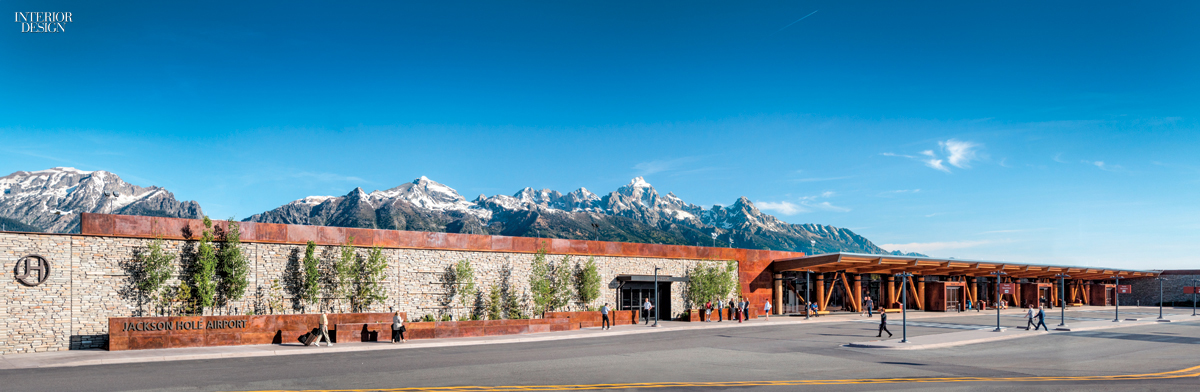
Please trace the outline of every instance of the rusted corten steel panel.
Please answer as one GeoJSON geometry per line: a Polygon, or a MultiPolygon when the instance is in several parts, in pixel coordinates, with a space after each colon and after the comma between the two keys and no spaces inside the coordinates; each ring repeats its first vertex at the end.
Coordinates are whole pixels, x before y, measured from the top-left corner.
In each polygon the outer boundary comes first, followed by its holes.
{"type": "MultiPolygon", "coordinates": [[[[320,314],[303,314],[299,315],[150,317],[109,318],[109,351],[166,348],[295,343],[298,337],[318,327],[320,314]]],[[[339,324],[391,323],[393,313],[366,313],[340,314],[328,313],[330,335],[336,334],[335,326],[339,324]]]]}

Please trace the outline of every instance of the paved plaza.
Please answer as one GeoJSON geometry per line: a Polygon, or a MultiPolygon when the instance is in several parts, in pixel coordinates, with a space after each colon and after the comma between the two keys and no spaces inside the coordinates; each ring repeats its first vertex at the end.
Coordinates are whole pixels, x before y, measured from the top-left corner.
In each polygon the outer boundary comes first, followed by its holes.
{"type": "MultiPolygon", "coordinates": [[[[886,348],[898,340],[901,328],[899,314],[889,319],[894,339],[876,338],[877,320],[849,313],[806,320],[801,317],[776,317],[739,324],[664,322],[658,329],[642,325],[519,336],[413,341],[405,344],[351,343],[319,348],[287,345],[132,351],[125,352],[83,351],[4,356],[0,374],[15,391],[101,390],[445,390],[449,387],[473,386],[470,390],[515,390],[506,386],[547,390],[591,389],[722,390],[731,388],[761,390],[793,390],[804,385],[820,384],[831,390],[1030,388],[1090,390],[1128,390],[1134,387],[1172,388],[1200,385],[1195,354],[1200,337],[1200,317],[1192,318],[1190,309],[1166,309],[1170,322],[1156,322],[1157,308],[1130,308],[1121,314],[1151,318],[1113,324],[1110,308],[1069,309],[1066,313],[1072,331],[1036,332],[1024,330],[1025,321],[1018,309],[1007,310],[999,317],[1004,333],[991,332],[996,322],[995,312],[909,313],[908,349],[886,348]]],[[[1059,323],[1057,308],[1046,321],[1052,328],[1059,323]]]]}

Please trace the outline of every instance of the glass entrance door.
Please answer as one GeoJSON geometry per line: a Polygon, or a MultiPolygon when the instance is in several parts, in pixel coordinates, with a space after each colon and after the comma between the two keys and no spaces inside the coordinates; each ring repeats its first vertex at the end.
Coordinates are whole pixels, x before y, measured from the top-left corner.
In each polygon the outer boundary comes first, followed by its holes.
{"type": "Polygon", "coordinates": [[[1110,306],[1112,305],[1113,291],[1114,289],[1110,287],[1106,287],[1104,290],[1104,306],[1110,306]]]}
{"type": "Polygon", "coordinates": [[[951,287],[946,287],[946,311],[955,310],[959,310],[961,305],[960,301],[962,292],[960,287],[955,286],[951,287]]]}

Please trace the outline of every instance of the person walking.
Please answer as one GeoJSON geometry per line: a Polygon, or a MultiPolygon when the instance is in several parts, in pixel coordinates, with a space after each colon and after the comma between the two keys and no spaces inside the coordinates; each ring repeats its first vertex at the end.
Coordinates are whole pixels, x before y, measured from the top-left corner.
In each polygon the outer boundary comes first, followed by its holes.
{"type": "Polygon", "coordinates": [[[392,331],[392,336],[391,341],[393,344],[399,342],[406,342],[404,335],[406,329],[399,311],[396,311],[393,316],[392,331]]]}
{"type": "Polygon", "coordinates": [[[885,309],[880,308],[881,321],[879,327],[879,331],[876,337],[882,337],[882,333],[887,332],[890,339],[893,335],[887,328],[887,315],[885,309]]]}
{"type": "Polygon", "coordinates": [[[711,317],[713,305],[711,300],[710,300],[704,305],[705,311],[705,316],[704,321],[707,322],[711,322],[711,317]]]}
{"type": "Polygon", "coordinates": [[[765,301],[764,304],[764,309],[765,321],[769,321],[769,315],[771,314],[772,306],[771,301],[765,301]]]}
{"type": "Polygon", "coordinates": [[[1027,325],[1025,328],[1026,330],[1030,330],[1030,327],[1034,325],[1034,319],[1035,315],[1033,310],[1033,306],[1030,306],[1027,310],[1027,314],[1023,317],[1027,318],[1027,325]]]}
{"type": "Polygon", "coordinates": [[[724,306],[723,301],[718,298],[715,303],[714,307],[718,315],[718,322],[722,322],[724,317],[724,306]]]}
{"type": "Polygon", "coordinates": [[[611,325],[609,315],[609,308],[608,303],[604,303],[600,310],[602,317],[602,330],[606,330],[611,328],[611,325]]]}
{"type": "Polygon", "coordinates": [[[864,307],[869,318],[873,316],[872,311],[873,313],[874,303],[871,297],[867,296],[865,299],[864,303],[864,307]]]}
{"type": "Polygon", "coordinates": [[[1039,327],[1044,329],[1048,332],[1048,328],[1044,322],[1045,316],[1044,308],[1039,307],[1036,317],[1037,317],[1038,321],[1034,328],[1035,332],[1039,327]]]}
{"type": "Polygon", "coordinates": [[[648,325],[650,320],[650,313],[654,307],[652,303],[650,302],[648,297],[644,299],[643,307],[645,318],[645,325],[648,325]]]}
{"type": "Polygon", "coordinates": [[[331,341],[328,334],[328,319],[326,314],[322,311],[320,318],[320,322],[319,327],[320,335],[318,335],[316,340],[313,346],[318,346],[322,339],[322,337],[327,344],[327,347],[332,345],[331,341]]]}

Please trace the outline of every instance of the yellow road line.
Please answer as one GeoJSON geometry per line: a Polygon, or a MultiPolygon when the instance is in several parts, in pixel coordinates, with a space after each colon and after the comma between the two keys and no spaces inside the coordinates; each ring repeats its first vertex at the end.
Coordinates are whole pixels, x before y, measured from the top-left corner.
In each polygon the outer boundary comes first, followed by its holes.
{"type": "Polygon", "coordinates": [[[704,387],[796,386],[813,385],[835,385],[913,383],[1011,382],[1093,381],[1142,380],[1200,377],[1200,365],[1188,368],[1167,372],[1125,375],[1095,376],[1042,376],[1020,377],[954,377],[858,379],[826,380],[737,381],[731,382],[679,382],[558,385],[496,386],[471,386],[359,389],[305,390],[275,390],[255,392],[365,392],[369,391],[390,392],[506,392],[529,391],[564,391],[685,387],[693,388],[704,387]]]}

